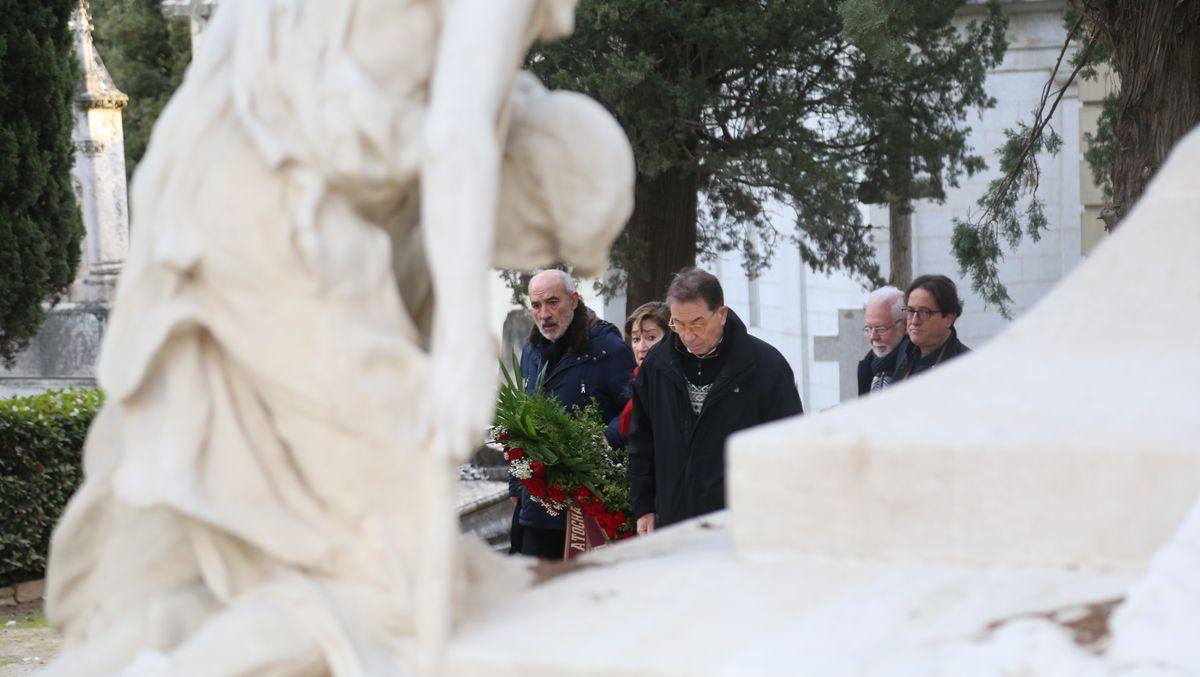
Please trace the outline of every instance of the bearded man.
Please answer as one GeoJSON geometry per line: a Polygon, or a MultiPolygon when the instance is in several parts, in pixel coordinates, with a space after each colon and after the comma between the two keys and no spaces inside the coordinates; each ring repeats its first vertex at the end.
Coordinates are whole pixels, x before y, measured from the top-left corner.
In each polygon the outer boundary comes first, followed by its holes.
{"type": "MultiPolygon", "coordinates": [[[[569,409],[585,406],[594,400],[608,426],[605,437],[611,447],[624,448],[626,439],[619,433],[619,417],[629,397],[629,386],[635,364],[632,353],[617,327],[600,319],[582,301],[572,277],[563,271],[552,269],[537,273],[529,282],[529,297],[536,324],[523,350],[520,367],[527,391],[537,389],[540,375],[542,392],[556,397],[569,409]]],[[[550,516],[516,481],[510,480],[510,496],[515,508],[511,541],[511,552],[548,559],[563,559],[565,544],[565,514],[550,516]]]]}
{"type": "Polygon", "coordinates": [[[859,396],[884,389],[895,380],[895,369],[898,357],[903,351],[900,345],[906,341],[904,306],[904,292],[893,286],[884,286],[874,291],[869,295],[866,303],[864,332],[871,346],[870,350],[858,364],[857,375],[859,396]]]}

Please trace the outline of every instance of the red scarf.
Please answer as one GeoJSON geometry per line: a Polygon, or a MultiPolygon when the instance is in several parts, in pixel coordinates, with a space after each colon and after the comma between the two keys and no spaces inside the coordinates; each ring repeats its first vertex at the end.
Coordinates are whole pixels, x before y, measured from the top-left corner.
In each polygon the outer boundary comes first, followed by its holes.
{"type": "MultiPolygon", "coordinates": [[[[631,391],[631,397],[627,402],[619,417],[619,430],[622,435],[628,436],[631,422],[633,406],[633,396],[631,391]]],[[[633,378],[635,379],[641,366],[637,366],[633,372],[633,378]]]]}

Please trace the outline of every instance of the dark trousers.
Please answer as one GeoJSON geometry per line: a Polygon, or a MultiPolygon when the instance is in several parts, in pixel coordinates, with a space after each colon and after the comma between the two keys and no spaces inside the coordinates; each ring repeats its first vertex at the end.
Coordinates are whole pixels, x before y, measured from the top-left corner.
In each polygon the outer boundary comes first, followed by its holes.
{"type": "Polygon", "coordinates": [[[549,560],[562,560],[564,556],[565,540],[565,531],[541,529],[528,526],[521,526],[520,547],[521,554],[549,560]]]}
{"type": "Polygon", "coordinates": [[[524,527],[519,523],[520,504],[518,503],[514,508],[510,528],[510,545],[509,554],[522,554],[522,537],[524,527]]]}

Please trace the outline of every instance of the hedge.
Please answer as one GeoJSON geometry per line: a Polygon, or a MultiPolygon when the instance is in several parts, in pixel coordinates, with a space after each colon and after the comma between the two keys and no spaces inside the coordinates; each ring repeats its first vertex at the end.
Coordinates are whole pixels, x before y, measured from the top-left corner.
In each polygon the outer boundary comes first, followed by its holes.
{"type": "Polygon", "coordinates": [[[43,577],[51,533],[67,501],[77,488],[82,476],[81,455],[87,431],[103,400],[102,392],[95,389],[68,389],[61,391],[51,391],[35,396],[0,400],[0,587],[43,577]]]}

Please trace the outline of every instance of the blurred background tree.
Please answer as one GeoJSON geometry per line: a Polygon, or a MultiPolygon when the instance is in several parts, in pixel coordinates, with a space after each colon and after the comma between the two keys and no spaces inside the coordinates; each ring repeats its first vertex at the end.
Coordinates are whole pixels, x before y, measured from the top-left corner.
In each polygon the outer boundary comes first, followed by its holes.
{"type": "Polygon", "coordinates": [[[1085,155],[1094,178],[1110,202],[1101,213],[1107,229],[1115,228],[1133,207],[1177,141],[1200,122],[1200,0],[1071,0],[1065,19],[1068,33],[1056,67],[1030,120],[1007,132],[1007,140],[998,150],[1002,174],[978,201],[976,210],[956,221],[952,247],[961,267],[985,301],[1007,315],[1010,298],[997,272],[1006,247],[1011,250],[1026,236],[1036,241],[1048,224],[1038,194],[1040,172],[1038,155],[1056,153],[1061,141],[1051,122],[1059,101],[1078,78],[1097,78],[1098,71],[1109,72],[1118,84],[1117,92],[1106,99],[1096,133],[1087,135],[1085,155]]]}
{"type": "Polygon", "coordinates": [[[117,87],[129,96],[129,103],[123,113],[126,162],[126,172],[131,177],[147,146],[152,128],[158,116],[179,84],[191,57],[190,28],[185,20],[169,20],[164,17],[161,0],[91,0],[95,43],[117,87]]]}

